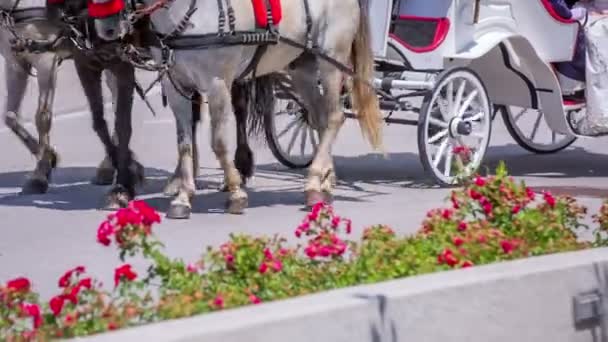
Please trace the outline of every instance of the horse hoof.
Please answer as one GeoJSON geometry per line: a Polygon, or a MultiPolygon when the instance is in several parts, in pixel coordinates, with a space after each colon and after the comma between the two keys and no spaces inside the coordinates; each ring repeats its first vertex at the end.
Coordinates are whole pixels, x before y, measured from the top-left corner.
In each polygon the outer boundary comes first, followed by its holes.
{"type": "Polygon", "coordinates": [[[114,182],[114,178],[115,174],[114,169],[105,169],[101,168],[99,169],[98,169],[95,176],[91,179],[91,183],[95,185],[103,186],[112,185],[114,182]]]}
{"type": "Polygon", "coordinates": [[[227,184],[222,184],[219,189],[221,193],[222,192],[229,192],[229,188],[228,188],[227,184]]]}
{"type": "Polygon", "coordinates": [[[48,187],[49,187],[48,181],[40,179],[35,178],[31,178],[33,179],[29,179],[23,186],[22,189],[21,194],[25,195],[42,194],[46,193],[48,191],[48,187]]]}
{"type": "Polygon", "coordinates": [[[227,205],[227,209],[228,213],[236,215],[240,215],[244,213],[245,210],[248,206],[248,198],[244,197],[245,198],[237,198],[229,200],[228,201],[226,205],[227,205]]]}
{"type": "Polygon", "coordinates": [[[314,190],[310,190],[305,192],[305,204],[307,208],[311,208],[316,204],[319,202],[324,202],[324,198],[323,193],[314,190]]]}
{"type": "Polygon", "coordinates": [[[166,217],[170,219],[189,219],[191,214],[191,208],[185,205],[175,204],[176,205],[171,205],[168,211],[167,212],[166,217]]]}
{"type": "Polygon", "coordinates": [[[51,169],[55,169],[58,166],[60,158],[58,154],[58,153],[51,149],[51,150],[48,151],[49,155],[49,160],[51,168],[51,169]]]}
{"type": "Polygon", "coordinates": [[[106,202],[103,208],[104,210],[113,211],[118,209],[127,207],[129,203],[133,198],[128,191],[121,186],[117,186],[109,192],[106,198],[106,202]]]}

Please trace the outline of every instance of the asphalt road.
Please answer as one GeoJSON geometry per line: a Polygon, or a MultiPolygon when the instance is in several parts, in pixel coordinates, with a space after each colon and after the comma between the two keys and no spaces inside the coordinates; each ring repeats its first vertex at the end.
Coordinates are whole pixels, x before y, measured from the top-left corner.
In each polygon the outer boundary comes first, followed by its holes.
{"type": "MultiPolygon", "coordinates": [[[[5,127],[0,125],[0,145],[2,149],[0,160],[0,282],[21,275],[30,277],[45,299],[57,292],[56,281],[65,269],[84,264],[95,275],[111,286],[112,271],[119,263],[115,249],[99,246],[95,241],[96,227],[108,213],[96,210],[108,188],[90,185],[89,180],[103,155],[101,146],[91,128],[91,121],[81,89],[70,62],[61,68],[55,108],[56,117],[52,132],[52,142],[62,156],[60,167],[54,174],[49,192],[45,195],[21,196],[18,189],[34,166],[34,159],[5,127]]],[[[443,205],[449,190],[433,188],[419,161],[414,127],[391,125],[385,128],[385,139],[390,159],[374,154],[360,135],[356,122],[348,121],[341,132],[335,150],[335,162],[339,179],[335,207],[339,214],[353,219],[356,235],[365,226],[378,223],[389,224],[401,233],[415,232],[428,209],[443,205]]],[[[186,221],[164,221],[156,230],[166,245],[166,250],[173,256],[191,260],[199,256],[209,244],[216,245],[226,240],[231,231],[257,235],[281,233],[292,237],[294,229],[306,213],[302,211],[304,172],[287,169],[278,163],[262,140],[254,142],[257,161],[256,178],[249,184],[250,206],[245,215],[235,216],[223,213],[223,205],[226,195],[217,191],[221,176],[218,163],[209,147],[208,125],[206,121],[199,134],[202,173],[191,219],[186,221]]],[[[493,168],[499,160],[505,160],[513,175],[538,187],[561,186],[580,186],[594,189],[601,195],[608,192],[608,158],[605,154],[605,140],[584,139],[578,141],[568,149],[553,155],[534,155],[520,148],[508,134],[501,119],[497,118],[485,164],[493,168]]],[[[150,98],[159,114],[155,118],[141,101],[137,101],[134,111],[133,149],[146,167],[147,185],[140,191],[141,197],[160,210],[165,211],[170,201],[162,195],[162,187],[176,164],[175,128],[170,110],[162,108],[159,96],[150,98]]],[[[36,104],[37,90],[32,79],[22,114],[30,121],[36,104]]],[[[581,198],[593,211],[600,205],[597,199],[581,198]]],[[[151,75],[144,75],[140,78],[146,86],[151,79],[151,75]]]]}

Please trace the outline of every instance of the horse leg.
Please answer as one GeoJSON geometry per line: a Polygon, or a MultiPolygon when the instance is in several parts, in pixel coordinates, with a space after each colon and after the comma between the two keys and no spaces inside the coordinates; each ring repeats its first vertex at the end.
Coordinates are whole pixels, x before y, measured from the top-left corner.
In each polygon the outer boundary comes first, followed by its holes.
{"type": "Polygon", "coordinates": [[[192,99],[183,97],[180,93],[167,78],[163,78],[163,83],[169,104],[175,116],[176,122],[178,153],[178,163],[174,175],[168,184],[175,183],[178,187],[167,213],[167,217],[171,219],[188,219],[191,214],[191,200],[195,192],[193,146],[193,124],[194,120],[192,99]]]}
{"type": "Polygon", "coordinates": [[[47,192],[52,170],[56,167],[58,160],[57,154],[50,145],[50,132],[52,124],[52,109],[54,100],[56,84],[56,72],[58,60],[54,54],[44,54],[35,62],[35,68],[37,72],[37,76],[39,92],[38,106],[35,118],[36,127],[39,135],[38,146],[38,152],[36,156],[38,160],[37,165],[32,175],[23,186],[22,192],[25,194],[39,194],[47,192]]]}
{"type": "Polygon", "coordinates": [[[309,169],[308,180],[305,187],[306,201],[306,206],[311,206],[321,201],[328,202],[332,201],[331,191],[335,180],[335,176],[331,151],[334,142],[340,129],[345,121],[345,117],[340,104],[341,74],[331,65],[324,62],[320,64],[321,72],[321,79],[324,92],[323,97],[323,102],[325,109],[322,113],[327,115],[327,124],[326,129],[322,131],[320,142],[317,152],[309,169]]]}
{"type": "MultiPolygon", "coordinates": [[[[200,93],[194,93],[191,103],[192,107],[192,113],[193,117],[191,130],[192,130],[193,175],[196,180],[200,175],[200,159],[197,138],[197,131],[198,125],[201,121],[201,112],[203,101],[202,97],[200,93]]],[[[181,158],[179,158],[179,148],[178,150],[178,161],[174,172],[165,186],[163,191],[166,196],[175,196],[178,194],[181,182],[180,172],[181,168],[181,158]]]]}
{"type": "Polygon", "coordinates": [[[211,146],[224,172],[224,181],[229,191],[230,195],[227,205],[228,212],[232,214],[242,214],[248,203],[248,197],[245,191],[241,188],[242,184],[242,179],[240,174],[236,167],[229,151],[229,140],[227,139],[231,134],[228,120],[233,117],[232,102],[230,96],[230,92],[224,80],[215,78],[213,81],[209,93],[209,104],[211,135],[211,146]]]}
{"type": "MultiPolygon", "coordinates": [[[[113,166],[109,156],[106,154],[104,158],[99,165],[96,170],[95,176],[91,179],[91,183],[95,185],[112,185],[114,182],[115,170],[113,166]]],[[[117,81],[113,74],[107,70],[104,70],[103,74],[105,74],[106,78],[106,84],[110,90],[112,98],[113,112],[116,113],[116,101],[118,96],[117,81]]],[[[112,140],[115,145],[118,145],[118,138],[115,129],[112,135],[112,140]]]]}
{"type": "Polygon", "coordinates": [[[116,184],[110,192],[108,198],[110,207],[123,207],[127,205],[129,201],[135,198],[135,189],[136,185],[143,184],[144,176],[143,166],[135,160],[134,154],[129,148],[132,135],[132,112],[135,83],[135,70],[130,64],[124,63],[112,65],[111,70],[117,80],[117,85],[118,95],[116,99],[115,126],[115,130],[118,142],[116,155],[117,161],[116,168],[117,172],[116,179],[116,184]]]}
{"type": "Polygon", "coordinates": [[[27,85],[29,76],[28,72],[32,69],[30,64],[24,65],[26,69],[22,68],[16,61],[5,60],[5,72],[6,76],[5,81],[7,91],[8,91],[3,119],[6,125],[21,141],[28,150],[37,157],[39,148],[37,139],[26,130],[21,123],[20,109],[27,85]]]}
{"type": "MultiPolygon", "coordinates": [[[[116,145],[114,144],[110,135],[107,123],[104,117],[104,109],[101,78],[101,69],[90,67],[88,61],[77,55],[73,58],[77,74],[80,80],[92,114],[93,128],[103,145],[106,153],[110,158],[112,166],[118,170],[118,153],[116,145]]],[[[112,210],[121,205],[126,205],[124,197],[122,203],[115,203],[116,197],[111,191],[107,199],[109,200],[103,207],[112,210]]]]}

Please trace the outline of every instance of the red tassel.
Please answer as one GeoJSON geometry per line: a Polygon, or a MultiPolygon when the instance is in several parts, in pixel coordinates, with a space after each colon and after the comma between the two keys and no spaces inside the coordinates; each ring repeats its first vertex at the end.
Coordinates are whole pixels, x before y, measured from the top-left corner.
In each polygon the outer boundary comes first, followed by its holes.
{"type": "MultiPolygon", "coordinates": [[[[103,18],[118,14],[118,13],[124,9],[125,5],[124,0],[110,0],[104,3],[94,3],[90,0],[88,2],[88,16],[95,18],[103,18]]],[[[49,1],[57,1],[55,0],[46,0],[49,1]]]]}
{"type": "Polygon", "coordinates": [[[252,0],[253,8],[257,24],[261,27],[267,27],[268,23],[267,18],[267,14],[266,9],[265,0],[252,0]]]}

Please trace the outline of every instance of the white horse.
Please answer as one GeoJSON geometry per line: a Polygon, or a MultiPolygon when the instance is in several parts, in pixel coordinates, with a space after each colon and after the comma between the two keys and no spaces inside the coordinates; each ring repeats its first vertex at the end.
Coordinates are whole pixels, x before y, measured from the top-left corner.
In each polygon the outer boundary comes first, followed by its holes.
{"type": "MultiPolygon", "coordinates": [[[[62,28],[47,19],[46,0],[0,0],[0,53],[4,59],[4,67],[6,91],[5,106],[3,113],[4,122],[20,139],[37,160],[36,168],[23,186],[22,194],[46,193],[52,171],[57,165],[59,158],[55,150],[51,147],[50,134],[58,64],[62,59],[71,58],[70,43],[62,33],[62,28]],[[39,94],[35,122],[38,133],[38,140],[21,124],[21,107],[29,77],[34,74],[37,80],[39,94]],[[22,42],[26,39],[32,39],[39,51],[30,53],[27,49],[13,50],[13,41],[22,42]]],[[[107,156],[98,169],[97,176],[93,179],[93,183],[104,184],[111,183],[115,172],[107,156]]],[[[107,72],[106,79],[114,100],[117,97],[114,76],[107,72]]]]}
{"type": "MultiPolygon", "coordinates": [[[[251,31],[257,28],[252,1],[208,0],[142,0],[156,32],[164,35],[173,33],[175,37],[164,40],[173,51],[174,62],[167,76],[163,77],[162,83],[176,119],[179,156],[178,165],[180,186],[168,212],[170,218],[188,218],[191,211],[191,199],[195,190],[193,167],[192,105],[190,99],[192,94],[199,92],[207,94],[210,116],[212,148],[224,172],[225,183],[230,194],[228,208],[230,213],[241,213],[247,204],[247,195],[242,188],[242,179],[233,162],[229,138],[234,132],[229,130],[227,123],[233,116],[231,89],[234,81],[247,70],[256,53],[258,45],[228,44],[220,42],[214,46],[203,46],[201,37],[218,37],[218,27],[232,28],[235,32],[251,31]]],[[[284,0],[282,4],[282,20],[275,26],[281,36],[290,39],[291,43],[281,40],[276,44],[270,44],[255,67],[255,75],[260,77],[287,69],[299,94],[307,93],[308,103],[320,122],[321,138],[317,153],[310,167],[305,192],[307,206],[328,198],[322,193],[331,194],[331,186],[325,184],[333,174],[331,148],[345,119],[339,102],[342,85],[342,72],[317,54],[304,51],[303,46],[310,42],[342,65],[351,63],[355,75],[352,88],[360,126],[374,148],[381,148],[381,116],[377,97],[369,82],[372,78],[373,62],[367,16],[367,5],[356,0],[284,0]],[[316,89],[317,70],[321,78],[323,94],[309,90],[316,89]]],[[[95,19],[96,30],[102,39],[113,40],[125,32],[119,16],[95,19]]],[[[95,6],[118,7],[123,0],[91,0],[95,6]]],[[[151,47],[158,64],[164,61],[162,49],[151,47]]],[[[252,77],[250,71],[245,78],[252,77]]]]}

